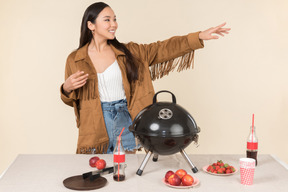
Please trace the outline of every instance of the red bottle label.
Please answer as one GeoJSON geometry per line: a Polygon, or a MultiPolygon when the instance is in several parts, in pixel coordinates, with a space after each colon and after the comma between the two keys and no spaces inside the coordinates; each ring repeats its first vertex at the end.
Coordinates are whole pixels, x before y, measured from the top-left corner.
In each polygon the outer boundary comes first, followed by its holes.
{"type": "Polygon", "coordinates": [[[114,154],[114,162],[117,163],[121,163],[125,162],[125,154],[119,154],[121,155],[114,154]]]}
{"type": "Polygon", "coordinates": [[[247,149],[250,150],[258,150],[258,141],[257,143],[247,142],[247,149]]]}

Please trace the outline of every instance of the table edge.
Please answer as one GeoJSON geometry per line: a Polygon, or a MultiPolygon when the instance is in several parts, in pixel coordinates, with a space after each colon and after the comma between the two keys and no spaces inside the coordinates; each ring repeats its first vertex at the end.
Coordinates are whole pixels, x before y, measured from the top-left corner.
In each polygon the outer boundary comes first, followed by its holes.
{"type": "Polygon", "coordinates": [[[269,155],[273,158],[280,164],[285,168],[288,170],[288,164],[287,164],[281,160],[274,154],[271,154],[269,155]]]}

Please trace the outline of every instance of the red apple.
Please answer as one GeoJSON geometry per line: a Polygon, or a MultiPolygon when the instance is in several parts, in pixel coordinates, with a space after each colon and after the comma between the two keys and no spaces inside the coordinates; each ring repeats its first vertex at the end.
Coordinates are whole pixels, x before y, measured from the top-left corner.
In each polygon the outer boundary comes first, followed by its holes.
{"type": "Polygon", "coordinates": [[[89,159],[89,165],[92,167],[96,167],[96,163],[99,159],[100,158],[96,156],[89,159]]]}
{"type": "Polygon", "coordinates": [[[174,172],[170,170],[166,172],[165,177],[165,181],[168,182],[168,178],[172,175],[174,174],[174,172]]]}
{"type": "Polygon", "coordinates": [[[168,183],[171,185],[175,186],[179,186],[181,184],[181,180],[177,174],[175,174],[171,175],[168,179],[168,183]]]}
{"type": "Polygon", "coordinates": [[[178,170],[174,173],[178,175],[181,180],[183,176],[187,174],[187,173],[184,169],[180,169],[178,170]]]}
{"type": "Polygon", "coordinates": [[[96,168],[100,170],[105,168],[106,166],[106,161],[103,159],[99,159],[96,163],[96,168]]]}
{"type": "Polygon", "coordinates": [[[190,186],[194,183],[194,179],[191,175],[187,174],[183,176],[181,180],[183,185],[186,186],[190,186]]]}

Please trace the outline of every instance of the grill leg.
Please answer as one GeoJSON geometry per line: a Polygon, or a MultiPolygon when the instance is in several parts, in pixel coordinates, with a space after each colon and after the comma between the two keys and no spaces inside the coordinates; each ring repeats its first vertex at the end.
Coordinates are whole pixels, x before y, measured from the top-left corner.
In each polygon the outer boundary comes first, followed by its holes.
{"type": "Polygon", "coordinates": [[[192,171],[194,172],[192,173],[197,173],[198,171],[197,166],[196,168],[193,164],[184,150],[185,149],[181,149],[180,152],[184,158],[190,166],[192,171]]]}
{"type": "Polygon", "coordinates": [[[155,162],[159,161],[158,160],[158,154],[154,154],[153,159],[151,159],[155,162]]]}
{"type": "Polygon", "coordinates": [[[136,174],[140,176],[141,176],[145,167],[148,162],[148,161],[150,158],[152,154],[151,150],[150,152],[149,150],[141,164],[139,169],[137,170],[136,174]]]}

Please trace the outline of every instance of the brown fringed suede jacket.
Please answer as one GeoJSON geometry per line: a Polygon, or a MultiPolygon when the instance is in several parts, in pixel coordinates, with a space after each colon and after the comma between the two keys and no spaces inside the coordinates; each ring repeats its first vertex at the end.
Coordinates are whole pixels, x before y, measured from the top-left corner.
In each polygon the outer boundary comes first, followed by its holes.
{"type": "MultiPolygon", "coordinates": [[[[193,64],[194,50],[204,47],[202,40],[199,40],[199,32],[195,33],[191,33],[185,36],[176,36],[164,41],[160,41],[149,44],[138,44],[131,42],[124,45],[129,49],[133,56],[137,57],[142,63],[139,69],[139,73],[140,77],[138,81],[130,84],[127,78],[125,66],[125,57],[124,53],[111,46],[114,52],[122,74],[123,84],[126,96],[128,108],[132,121],[139,112],[145,107],[151,104],[154,94],[154,89],[151,81],[166,75],[178,66],[177,71],[181,71],[189,68],[193,64]]],[[[91,149],[96,150],[96,153],[106,153],[109,141],[105,126],[98,89],[97,78],[97,73],[93,64],[88,55],[88,44],[83,47],[73,52],[68,56],[65,71],[65,80],[72,74],[79,70],[89,74],[89,78],[84,86],[76,90],[72,91],[68,97],[63,93],[63,84],[61,87],[61,98],[65,104],[74,107],[74,111],[76,116],[77,127],[79,128],[79,134],[77,148],[77,153],[91,153],[91,149]]]]}

